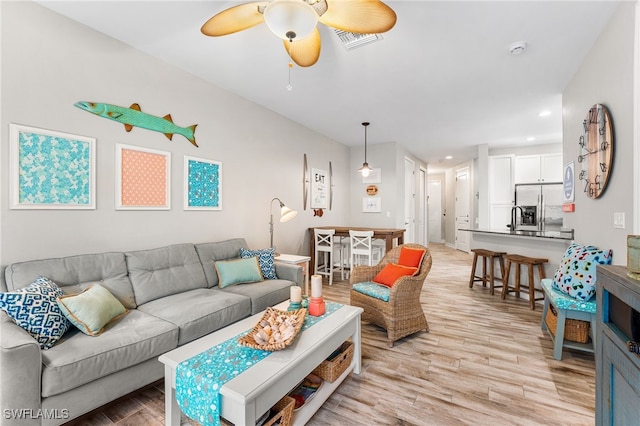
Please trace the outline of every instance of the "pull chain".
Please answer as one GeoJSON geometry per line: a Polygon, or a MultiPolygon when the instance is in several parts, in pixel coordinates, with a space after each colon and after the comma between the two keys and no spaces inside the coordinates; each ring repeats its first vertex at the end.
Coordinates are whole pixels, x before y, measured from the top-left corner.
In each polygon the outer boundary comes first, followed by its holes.
{"type": "Polygon", "coordinates": [[[293,64],[291,60],[290,60],[288,64],[289,70],[289,78],[287,88],[288,91],[292,91],[293,90],[293,86],[291,84],[291,69],[293,68],[293,64]]]}

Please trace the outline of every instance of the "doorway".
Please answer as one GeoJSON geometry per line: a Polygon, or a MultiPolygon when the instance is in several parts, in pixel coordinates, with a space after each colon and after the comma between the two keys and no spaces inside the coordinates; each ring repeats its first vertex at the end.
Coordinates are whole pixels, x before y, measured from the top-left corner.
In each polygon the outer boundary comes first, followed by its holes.
{"type": "Polygon", "coordinates": [[[404,214],[404,226],[405,230],[404,241],[406,243],[413,243],[415,240],[415,168],[415,162],[405,156],[405,162],[404,185],[405,189],[404,214]]]}
{"type": "Polygon", "coordinates": [[[442,182],[439,180],[430,180],[428,183],[428,200],[427,204],[428,208],[428,242],[443,243],[442,232],[442,182]]]}
{"type": "Polygon", "coordinates": [[[418,194],[418,243],[425,246],[428,246],[428,239],[427,234],[429,226],[428,218],[429,216],[427,205],[427,171],[422,165],[419,169],[419,178],[418,185],[419,185],[418,194]]]}
{"type": "Polygon", "coordinates": [[[470,253],[470,233],[466,230],[470,229],[470,193],[471,189],[470,182],[470,171],[469,166],[456,170],[455,226],[456,244],[456,249],[470,253]]]}

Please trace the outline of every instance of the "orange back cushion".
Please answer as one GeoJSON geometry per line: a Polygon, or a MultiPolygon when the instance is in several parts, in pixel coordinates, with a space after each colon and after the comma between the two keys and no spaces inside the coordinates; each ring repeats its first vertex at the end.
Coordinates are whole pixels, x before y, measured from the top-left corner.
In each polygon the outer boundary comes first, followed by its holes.
{"type": "Polygon", "coordinates": [[[389,263],[379,272],[373,280],[373,282],[385,285],[391,288],[398,279],[403,276],[409,276],[413,275],[417,272],[418,268],[414,267],[409,267],[391,263],[389,263]]]}
{"type": "Polygon", "coordinates": [[[399,265],[410,267],[419,268],[423,259],[425,255],[426,251],[425,249],[418,249],[403,247],[402,246],[398,262],[399,265]]]}

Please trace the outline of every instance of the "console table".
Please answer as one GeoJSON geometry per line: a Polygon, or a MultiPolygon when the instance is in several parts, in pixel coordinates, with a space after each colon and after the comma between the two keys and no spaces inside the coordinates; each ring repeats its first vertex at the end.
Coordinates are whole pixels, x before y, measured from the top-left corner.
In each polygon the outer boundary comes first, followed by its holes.
{"type": "Polygon", "coordinates": [[[639,339],[640,328],[640,282],[627,277],[625,266],[603,266],[599,265],[597,269],[597,284],[596,299],[597,306],[596,337],[596,425],[626,425],[637,424],[640,417],[640,355],[630,352],[626,345],[628,341],[639,339]]]}

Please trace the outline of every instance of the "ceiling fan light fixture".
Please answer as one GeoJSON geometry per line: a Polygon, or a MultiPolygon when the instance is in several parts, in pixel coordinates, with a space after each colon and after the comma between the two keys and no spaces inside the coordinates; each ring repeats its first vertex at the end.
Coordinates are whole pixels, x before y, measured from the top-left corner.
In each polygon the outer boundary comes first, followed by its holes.
{"type": "Polygon", "coordinates": [[[303,39],[310,35],[316,27],[318,20],[318,15],[314,8],[306,2],[302,0],[274,0],[268,4],[264,10],[264,20],[270,30],[281,39],[290,41],[303,39]]]}

